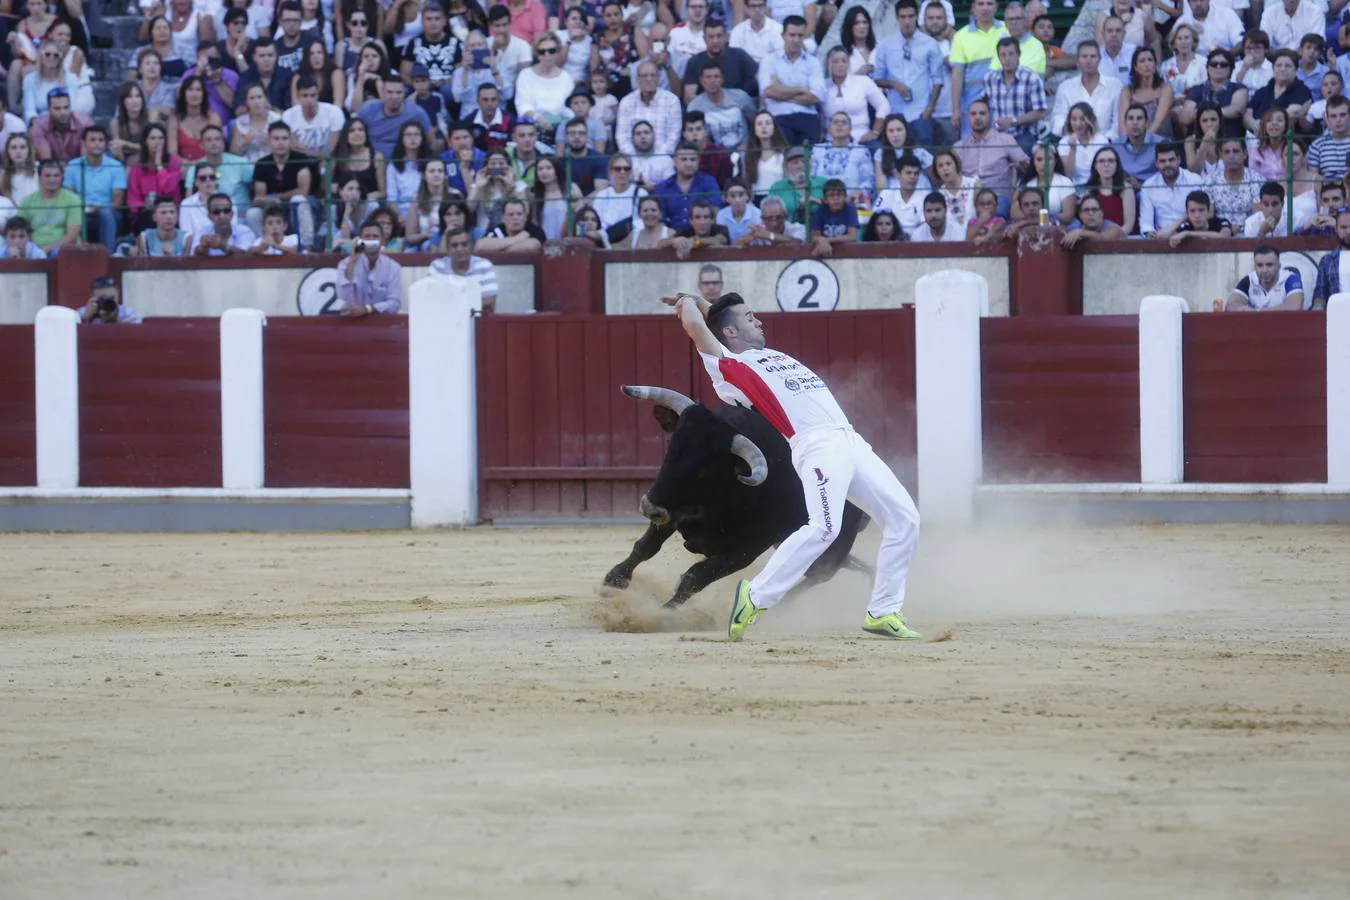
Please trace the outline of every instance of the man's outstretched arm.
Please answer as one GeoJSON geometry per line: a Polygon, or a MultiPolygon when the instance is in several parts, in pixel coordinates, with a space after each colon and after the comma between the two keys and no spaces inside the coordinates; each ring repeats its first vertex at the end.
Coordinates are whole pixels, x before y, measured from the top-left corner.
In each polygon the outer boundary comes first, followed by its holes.
{"type": "Polygon", "coordinates": [[[716,338],[706,324],[705,317],[710,304],[702,299],[689,294],[682,293],[674,297],[663,297],[662,301],[668,305],[673,305],[684,329],[699,351],[710,356],[722,357],[724,348],[716,338]]]}

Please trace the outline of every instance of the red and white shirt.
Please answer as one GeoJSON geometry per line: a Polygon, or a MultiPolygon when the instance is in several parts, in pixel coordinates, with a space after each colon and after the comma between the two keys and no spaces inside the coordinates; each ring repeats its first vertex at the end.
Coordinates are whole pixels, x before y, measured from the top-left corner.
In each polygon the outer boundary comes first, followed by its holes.
{"type": "Polygon", "coordinates": [[[849,421],[823,380],[800,362],[782,352],[767,348],[736,353],[724,349],[720,357],[699,352],[717,395],[725,402],[754,408],[787,438],[816,427],[849,426],[849,421]]]}

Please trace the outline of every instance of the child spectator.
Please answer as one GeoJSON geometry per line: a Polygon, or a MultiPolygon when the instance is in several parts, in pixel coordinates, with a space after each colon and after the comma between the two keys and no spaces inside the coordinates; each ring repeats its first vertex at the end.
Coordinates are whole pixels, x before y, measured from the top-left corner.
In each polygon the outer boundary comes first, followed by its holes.
{"type": "Polygon", "coordinates": [[[727,205],[718,211],[716,217],[716,224],[726,229],[731,243],[738,246],[742,237],[750,232],[753,226],[763,224],[760,212],[750,201],[749,186],[742,180],[734,179],[729,181],[724,193],[724,199],[727,205]]]}
{"type": "Polygon", "coordinates": [[[28,220],[21,216],[13,216],[4,224],[4,245],[0,247],[0,259],[27,259],[40,260],[48,257],[31,239],[31,230],[28,220]]]}
{"type": "Polygon", "coordinates": [[[814,244],[812,256],[829,258],[833,253],[833,245],[854,242],[857,238],[859,223],[856,207],[848,200],[848,189],[842,180],[832,178],[823,183],[823,204],[814,207],[811,214],[810,229],[814,244]]]}
{"type": "Polygon", "coordinates": [[[131,255],[141,257],[181,257],[190,255],[193,237],[190,233],[178,227],[178,212],[174,199],[167,197],[156,199],[153,208],[154,227],[138,233],[136,244],[131,251],[131,255]]]}
{"type": "Polygon", "coordinates": [[[253,255],[275,255],[294,254],[299,252],[298,236],[286,234],[289,218],[286,208],[276,204],[268,206],[263,213],[263,226],[262,233],[248,252],[253,255]]]}

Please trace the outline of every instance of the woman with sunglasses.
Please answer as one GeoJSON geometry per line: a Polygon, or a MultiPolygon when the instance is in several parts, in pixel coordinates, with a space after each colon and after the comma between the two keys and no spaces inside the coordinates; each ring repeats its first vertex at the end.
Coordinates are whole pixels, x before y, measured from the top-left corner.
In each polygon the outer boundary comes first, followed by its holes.
{"type": "Polygon", "coordinates": [[[247,11],[237,8],[230,8],[224,13],[223,22],[225,37],[212,45],[217,49],[223,66],[238,75],[242,75],[249,71],[251,63],[252,42],[247,33],[249,21],[247,11]]]}
{"type": "MultiPolygon", "coordinates": [[[[8,109],[18,109],[21,95],[21,87],[26,76],[37,68],[40,61],[38,50],[46,39],[47,33],[57,20],[48,7],[46,0],[28,0],[24,6],[27,14],[6,38],[10,47],[12,59],[8,72],[8,109]]],[[[3,11],[8,13],[12,7],[6,6],[3,11]]]]}
{"type": "Polygon", "coordinates": [[[31,124],[34,119],[47,111],[49,92],[62,88],[72,100],[79,88],[78,80],[63,68],[63,51],[55,41],[46,41],[39,50],[38,67],[24,76],[22,86],[23,115],[25,122],[31,124]]]}
{"type": "Polygon", "coordinates": [[[558,124],[571,115],[565,104],[575,85],[574,79],[560,67],[562,44],[554,33],[544,31],[535,38],[533,49],[538,60],[536,64],[521,70],[517,77],[515,102],[519,117],[532,119],[545,126],[544,132],[551,134],[558,124]]]}
{"type": "Polygon", "coordinates": [[[371,39],[370,33],[371,18],[363,8],[359,7],[351,11],[345,22],[345,35],[336,42],[333,57],[335,66],[345,73],[351,73],[359,63],[361,50],[371,39]]]}
{"type": "Polygon", "coordinates": [[[1220,134],[1224,136],[1239,136],[1244,133],[1243,116],[1248,106],[1248,91],[1246,87],[1232,80],[1233,56],[1227,51],[1216,48],[1209,53],[1207,59],[1207,81],[1186,91],[1186,100],[1177,114],[1177,121],[1185,129],[1190,129],[1196,122],[1200,107],[1207,104],[1212,104],[1219,108],[1221,117],[1220,134]]]}

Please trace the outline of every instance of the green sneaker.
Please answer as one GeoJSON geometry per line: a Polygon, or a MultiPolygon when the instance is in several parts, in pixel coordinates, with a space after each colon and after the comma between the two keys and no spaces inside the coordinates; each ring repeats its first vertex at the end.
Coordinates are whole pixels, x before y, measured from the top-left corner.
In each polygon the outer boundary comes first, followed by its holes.
{"type": "Polygon", "coordinates": [[[740,642],[745,631],[758,617],[763,611],[752,603],[750,596],[750,586],[749,581],[743,579],[738,582],[728,625],[728,637],[731,642],[740,642]]]}
{"type": "Polygon", "coordinates": [[[908,627],[902,614],[898,613],[889,614],[879,617],[874,617],[868,612],[862,629],[866,632],[897,640],[916,640],[921,639],[922,635],[908,627]]]}

